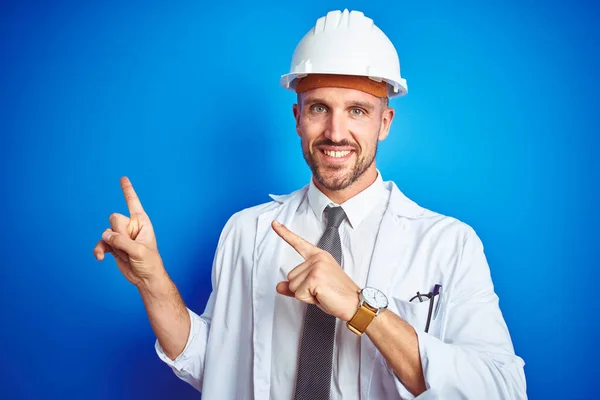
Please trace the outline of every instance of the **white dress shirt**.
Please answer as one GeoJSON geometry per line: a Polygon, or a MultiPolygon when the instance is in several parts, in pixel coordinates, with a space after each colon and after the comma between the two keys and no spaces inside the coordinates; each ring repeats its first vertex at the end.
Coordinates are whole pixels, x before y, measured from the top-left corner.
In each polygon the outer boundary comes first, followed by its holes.
{"type": "MultiPolygon", "coordinates": [[[[367,188],[341,205],[347,217],[339,228],[342,249],[342,266],[347,275],[361,288],[365,286],[376,236],[390,195],[378,173],[376,181],[367,188]]],[[[275,313],[272,338],[273,342],[270,399],[292,399],[295,385],[301,335],[306,304],[292,298],[280,295],[275,298],[275,313]]],[[[336,324],[330,400],[350,400],[359,398],[360,337],[353,333],[345,326],[345,322],[338,319],[336,324]]],[[[323,217],[323,211],[328,205],[337,206],[319,190],[311,180],[307,195],[298,208],[292,226],[287,227],[293,232],[314,244],[318,243],[326,228],[326,222],[323,217]]],[[[281,280],[287,280],[286,275],[302,261],[292,247],[284,251],[281,280]]]]}

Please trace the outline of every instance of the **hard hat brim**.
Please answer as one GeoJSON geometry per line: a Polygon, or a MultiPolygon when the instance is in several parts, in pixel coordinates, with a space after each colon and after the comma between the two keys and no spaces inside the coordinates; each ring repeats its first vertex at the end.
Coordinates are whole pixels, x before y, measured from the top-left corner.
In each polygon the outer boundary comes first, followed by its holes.
{"type": "MultiPolygon", "coordinates": [[[[332,75],[364,76],[378,82],[385,81],[388,85],[388,98],[399,97],[407,94],[408,90],[406,80],[402,78],[400,82],[375,76],[352,74],[332,73],[332,75]]],[[[280,81],[280,85],[285,89],[292,91],[296,91],[296,86],[299,80],[310,74],[294,73],[289,73],[281,76],[280,81]]],[[[323,75],[327,73],[319,73],[323,75]]]]}

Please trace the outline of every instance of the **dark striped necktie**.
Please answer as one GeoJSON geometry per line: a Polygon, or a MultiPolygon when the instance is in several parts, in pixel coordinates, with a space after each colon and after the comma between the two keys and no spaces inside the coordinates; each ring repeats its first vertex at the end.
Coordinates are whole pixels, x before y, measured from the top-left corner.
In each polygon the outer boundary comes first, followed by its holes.
{"type": "MultiPolygon", "coordinates": [[[[308,304],[306,312],[300,347],[295,393],[295,400],[329,400],[330,394],[334,341],[335,335],[336,318],[324,312],[315,305],[308,304]]],[[[341,207],[328,207],[323,211],[327,221],[326,229],[317,246],[329,252],[341,266],[342,263],[342,254],[339,227],[347,215],[341,207]]]]}

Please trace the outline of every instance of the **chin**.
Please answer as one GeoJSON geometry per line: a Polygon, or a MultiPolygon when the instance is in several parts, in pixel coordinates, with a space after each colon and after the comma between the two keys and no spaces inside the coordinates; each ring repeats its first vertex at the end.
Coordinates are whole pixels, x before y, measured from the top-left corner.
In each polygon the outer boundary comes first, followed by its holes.
{"type": "Polygon", "coordinates": [[[346,168],[341,168],[335,169],[318,167],[316,171],[313,171],[316,180],[328,190],[342,190],[346,188],[352,184],[354,180],[353,179],[352,169],[346,168]]]}

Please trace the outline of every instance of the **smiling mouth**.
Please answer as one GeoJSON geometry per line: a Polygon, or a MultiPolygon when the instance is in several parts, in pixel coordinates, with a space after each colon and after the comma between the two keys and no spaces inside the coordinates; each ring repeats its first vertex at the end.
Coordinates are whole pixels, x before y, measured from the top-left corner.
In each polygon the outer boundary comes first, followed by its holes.
{"type": "Polygon", "coordinates": [[[343,151],[335,151],[325,150],[321,150],[324,154],[330,157],[335,158],[343,158],[349,155],[352,151],[347,150],[343,151]]]}
{"type": "Polygon", "coordinates": [[[328,166],[331,167],[335,166],[340,167],[347,164],[352,158],[355,151],[354,149],[337,150],[321,148],[317,150],[321,153],[321,156],[324,162],[324,166],[328,166]]]}

